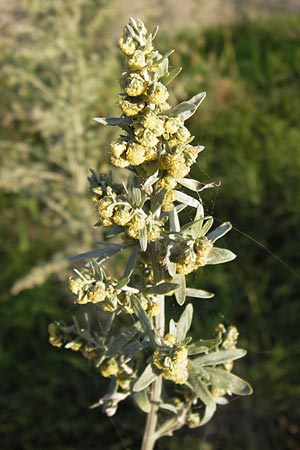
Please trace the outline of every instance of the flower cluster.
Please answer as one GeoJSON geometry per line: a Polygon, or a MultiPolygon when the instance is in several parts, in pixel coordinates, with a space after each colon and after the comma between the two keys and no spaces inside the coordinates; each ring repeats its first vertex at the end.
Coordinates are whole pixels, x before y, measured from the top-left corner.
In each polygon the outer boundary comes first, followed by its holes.
{"type": "Polygon", "coordinates": [[[73,351],[79,352],[87,359],[92,362],[95,362],[104,349],[101,344],[92,340],[88,341],[81,332],[82,330],[77,332],[74,326],[66,326],[62,323],[57,321],[50,324],[48,328],[49,334],[49,342],[54,346],[59,348],[64,347],[73,351]]]}
{"type": "Polygon", "coordinates": [[[184,125],[184,119],[178,114],[174,113],[167,101],[169,94],[164,81],[169,74],[168,67],[168,54],[163,56],[153,46],[153,36],[149,34],[142,22],[131,19],[129,24],[124,28],[123,37],[119,39],[118,44],[126,59],[126,66],[120,82],[123,92],[119,101],[119,105],[124,116],[131,119],[128,126],[124,128],[127,134],[111,144],[111,161],[113,165],[123,168],[129,166],[139,166],[150,161],[158,160],[158,167],[172,177],[182,177],[188,174],[191,166],[196,160],[199,152],[199,147],[193,147],[190,143],[193,139],[189,131],[184,125]]]}
{"type": "Polygon", "coordinates": [[[80,272],[76,271],[78,277],[69,277],[69,283],[70,291],[74,294],[75,298],[74,303],[83,305],[89,303],[98,304],[102,310],[110,313],[115,312],[119,313],[123,312],[132,314],[133,310],[132,303],[133,299],[137,299],[143,308],[151,317],[157,314],[159,310],[155,296],[149,294],[145,294],[134,288],[127,285],[119,287],[117,280],[108,278],[100,265],[96,266],[97,270],[95,272],[95,262],[92,266],[88,266],[80,272]]]}
{"type": "Polygon", "coordinates": [[[176,336],[170,333],[169,333],[164,336],[164,345],[158,347],[155,351],[153,357],[153,363],[158,369],[162,371],[162,375],[165,379],[173,381],[176,384],[183,384],[187,381],[188,377],[188,371],[187,367],[188,361],[188,352],[186,347],[182,345],[178,345],[176,341],[176,336]]]}

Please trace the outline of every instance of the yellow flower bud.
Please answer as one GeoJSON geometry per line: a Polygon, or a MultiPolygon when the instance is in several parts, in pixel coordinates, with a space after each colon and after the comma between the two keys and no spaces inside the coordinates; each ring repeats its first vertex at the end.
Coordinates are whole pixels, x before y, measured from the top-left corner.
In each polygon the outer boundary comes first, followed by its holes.
{"type": "Polygon", "coordinates": [[[128,95],[133,97],[137,97],[145,92],[147,88],[147,84],[145,80],[139,75],[134,73],[131,73],[125,80],[125,90],[128,95]]]}
{"type": "Polygon", "coordinates": [[[201,239],[197,244],[195,251],[196,251],[196,263],[198,267],[204,266],[207,264],[208,258],[210,253],[213,248],[213,242],[209,240],[205,238],[206,239],[201,239]]]}
{"type": "Polygon", "coordinates": [[[130,100],[126,99],[123,99],[119,100],[119,105],[124,114],[128,116],[134,116],[138,114],[145,106],[145,103],[140,101],[130,100]]]}
{"type": "Polygon", "coordinates": [[[117,375],[119,371],[119,366],[117,362],[114,358],[110,358],[107,362],[103,363],[100,367],[100,371],[103,377],[107,378],[113,376],[117,375]]]}
{"type": "Polygon", "coordinates": [[[138,46],[138,43],[130,37],[125,38],[127,39],[121,38],[118,41],[118,43],[119,47],[122,52],[123,53],[127,56],[132,56],[138,46]]]}
{"type": "Polygon", "coordinates": [[[127,142],[120,140],[119,141],[113,142],[111,144],[111,153],[114,157],[118,158],[122,156],[126,150],[127,146],[127,142]]]}
{"type": "Polygon", "coordinates": [[[137,143],[133,142],[132,142],[128,144],[126,155],[127,160],[131,165],[136,166],[140,165],[141,164],[145,161],[145,148],[141,145],[137,143]]]}
{"type": "Polygon", "coordinates": [[[149,90],[148,96],[148,100],[152,103],[159,105],[165,102],[169,96],[168,90],[167,89],[162,83],[158,82],[151,86],[149,90]]]}
{"type": "Polygon", "coordinates": [[[176,341],[176,336],[170,333],[167,333],[164,337],[164,339],[167,343],[168,344],[171,346],[175,345],[176,341]]]}
{"type": "Polygon", "coordinates": [[[133,70],[140,70],[146,65],[145,54],[142,50],[136,50],[133,55],[128,59],[127,63],[130,69],[133,70]]]}

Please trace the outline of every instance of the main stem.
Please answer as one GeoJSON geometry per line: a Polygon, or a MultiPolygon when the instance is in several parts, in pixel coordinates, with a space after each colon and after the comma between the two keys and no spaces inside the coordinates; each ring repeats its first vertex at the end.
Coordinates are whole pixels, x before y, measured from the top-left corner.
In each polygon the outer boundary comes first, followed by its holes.
{"type": "MultiPolygon", "coordinates": [[[[141,450],[153,450],[155,445],[156,440],[155,433],[157,424],[159,404],[162,388],[162,376],[160,376],[151,386],[150,400],[151,404],[151,408],[148,414],[145,427],[142,444],[141,450]]],[[[159,306],[159,314],[155,318],[155,326],[157,331],[162,335],[164,335],[165,323],[165,306],[164,295],[159,295],[157,298],[159,306]]],[[[154,279],[157,283],[160,279],[160,271],[159,267],[157,263],[157,248],[156,243],[151,243],[151,256],[152,264],[154,275],[154,279]]]]}

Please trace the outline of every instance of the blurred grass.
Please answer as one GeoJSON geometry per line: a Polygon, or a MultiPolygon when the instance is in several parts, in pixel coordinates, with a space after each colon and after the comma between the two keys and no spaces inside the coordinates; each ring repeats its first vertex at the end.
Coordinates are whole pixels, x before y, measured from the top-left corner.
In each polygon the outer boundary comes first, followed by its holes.
{"type": "MultiPolygon", "coordinates": [[[[212,28],[198,35],[186,32],[165,37],[165,47],[177,48],[172,62],[183,66],[184,70],[173,89],[173,97],[182,99],[200,90],[207,90],[207,98],[200,111],[189,123],[197,142],[206,146],[193,175],[202,180],[221,179],[223,184],[219,190],[205,193],[206,209],[221,221],[229,219],[240,232],[234,230],[225,243],[239,255],[235,263],[199,272],[194,280],[203,288],[216,292],[216,299],[199,303],[195,334],[209,333],[212,326],[221,321],[238,324],[241,334],[241,345],[250,351],[239,371],[254,385],[255,393],[251,399],[239,399],[219,411],[215,419],[203,429],[179,432],[174,439],[163,439],[158,445],[158,450],[186,448],[197,450],[255,450],[259,448],[277,450],[298,450],[300,416],[299,359],[299,279],[293,270],[300,272],[299,262],[300,157],[299,106],[300,82],[300,17],[281,18],[212,28]],[[273,256],[261,246],[266,246],[278,256],[273,256]]],[[[54,22],[58,10],[53,9],[51,15],[35,14],[29,7],[30,26],[38,29],[48,44],[45,48],[32,38],[29,31],[24,46],[20,42],[25,30],[10,29],[2,46],[6,48],[2,58],[0,92],[3,99],[1,110],[6,128],[0,131],[2,167],[9,167],[17,189],[5,189],[0,195],[1,216],[0,227],[2,239],[0,280],[2,288],[0,326],[1,331],[0,374],[2,382],[0,424],[2,448],[29,450],[49,449],[58,450],[109,448],[113,450],[137,447],[144,420],[130,404],[125,404],[113,423],[98,411],[86,409],[102,394],[103,386],[96,373],[77,355],[51,348],[47,341],[47,324],[57,317],[69,318],[75,311],[68,299],[65,288],[55,277],[43,285],[21,293],[12,298],[9,291],[13,283],[34,265],[47,261],[70,244],[69,225],[56,219],[43,202],[43,196],[57,197],[57,191],[64,194],[64,204],[68,204],[75,177],[66,177],[66,187],[39,182],[34,189],[22,185],[23,177],[16,178],[18,171],[42,163],[53,172],[62,173],[60,166],[49,164],[48,155],[56,144],[58,154],[73,132],[64,121],[63,114],[69,107],[69,97],[64,94],[64,73],[69,66],[68,81],[75,91],[74,104],[83,110],[81,138],[88,152],[97,152],[89,162],[95,169],[102,165],[107,151],[98,152],[101,144],[103,149],[110,138],[106,131],[86,125],[92,116],[114,112],[117,71],[117,62],[104,41],[106,21],[100,22],[87,34],[84,28],[72,43],[61,22],[54,22]],[[53,90],[60,102],[46,101],[32,83],[9,76],[15,68],[24,71],[53,90]],[[71,55],[65,66],[65,53],[58,47],[50,60],[37,58],[37,46],[52,52],[57,33],[64,37],[63,46],[71,55]],[[77,59],[72,52],[80,47],[89,75],[85,84],[85,74],[78,80],[77,59]],[[110,69],[98,80],[103,54],[110,69]],[[44,20],[53,20],[53,29],[43,31],[44,20]],[[48,127],[46,117],[57,120],[52,128],[48,127]],[[82,86],[90,92],[90,97],[80,95],[82,86]],[[95,39],[99,29],[103,31],[101,43],[95,39]],[[9,50],[12,41],[18,43],[13,54],[9,50]],[[36,121],[32,114],[38,107],[40,120],[36,121]],[[90,58],[90,48],[98,59],[95,64],[90,58]]],[[[70,214],[87,228],[86,223],[76,211],[77,199],[74,195],[70,214]]],[[[74,14],[68,7],[61,19],[66,24],[74,14]]],[[[92,19],[92,6],[85,12],[83,24],[92,19]]],[[[76,232],[71,238],[81,242],[83,236],[76,232]]],[[[87,175],[88,168],[85,160],[81,170],[87,175]]],[[[93,212],[88,205],[87,214],[93,212]]]]}

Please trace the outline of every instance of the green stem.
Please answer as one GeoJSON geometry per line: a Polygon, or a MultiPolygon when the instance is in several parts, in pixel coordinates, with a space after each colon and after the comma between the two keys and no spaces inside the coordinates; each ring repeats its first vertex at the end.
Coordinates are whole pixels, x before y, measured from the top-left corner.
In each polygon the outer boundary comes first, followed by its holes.
{"type": "MultiPolygon", "coordinates": [[[[157,424],[159,404],[161,395],[162,387],[162,375],[151,385],[151,409],[148,414],[145,428],[141,450],[153,450],[157,438],[155,433],[157,424]]],[[[155,320],[155,324],[156,328],[162,336],[164,333],[165,321],[164,300],[164,296],[158,296],[158,300],[160,308],[160,313],[156,316],[155,320]]]]}
{"type": "MultiPolygon", "coordinates": [[[[143,438],[141,450],[153,450],[157,439],[156,433],[155,433],[157,424],[159,404],[161,396],[162,388],[162,376],[158,376],[160,377],[152,384],[151,389],[150,399],[151,403],[151,409],[147,417],[143,438]]],[[[160,310],[159,314],[155,318],[155,326],[157,331],[163,336],[165,327],[165,304],[164,295],[159,295],[157,298],[160,310]]],[[[150,245],[151,259],[154,276],[154,281],[156,282],[160,281],[161,277],[161,272],[159,266],[157,262],[157,243],[151,243],[150,245]]]]}

